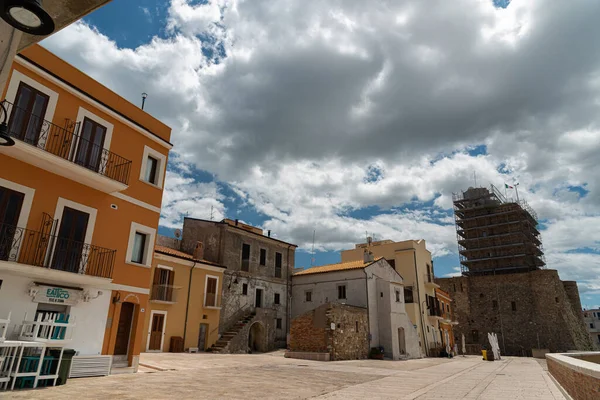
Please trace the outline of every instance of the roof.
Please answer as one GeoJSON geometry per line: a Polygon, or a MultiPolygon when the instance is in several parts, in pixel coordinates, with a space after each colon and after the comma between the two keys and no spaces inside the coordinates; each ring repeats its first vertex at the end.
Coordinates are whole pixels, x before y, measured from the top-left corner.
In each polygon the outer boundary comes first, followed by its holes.
{"type": "Polygon", "coordinates": [[[158,253],[167,255],[182,259],[198,262],[223,268],[227,268],[219,264],[206,260],[198,259],[194,258],[193,255],[188,254],[165,246],[155,245],[154,251],[158,253]]]}
{"type": "Polygon", "coordinates": [[[351,270],[359,269],[363,269],[383,259],[383,257],[379,257],[372,261],[366,262],[366,263],[362,260],[353,261],[335,264],[331,264],[327,265],[312,267],[296,273],[292,276],[298,276],[314,274],[332,272],[351,270]]]}

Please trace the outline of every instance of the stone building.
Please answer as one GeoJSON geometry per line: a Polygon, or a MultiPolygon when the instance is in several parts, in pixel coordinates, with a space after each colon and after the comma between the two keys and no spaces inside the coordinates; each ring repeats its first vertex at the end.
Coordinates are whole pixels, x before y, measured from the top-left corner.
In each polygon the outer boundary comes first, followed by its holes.
{"type": "Polygon", "coordinates": [[[213,351],[230,352],[267,351],[278,347],[285,347],[289,330],[290,298],[291,275],[294,267],[296,245],[270,237],[270,231],[265,235],[261,229],[228,219],[218,222],[185,217],[184,221],[181,244],[181,250],[192,255],[200,242],[204,248],[204,259],[226,267],[223,279],[219,329],[220,338],[213,347],[213,351]]]}
{"type": "Polygon", "coordinates": [[[312,310],[303,313],[292,320],[290,332],[290,351],[285,355],[292,358],[301,358],[325,361],[361,359],[367,358],[369,354],[369,336],[368,312],[366,308],[347,305],[339,303],[325,303],[312,310]]]}
{"type": "Polygon", "coordinates": [[[459,250],[462,268],[462,277],[436,279],[437,283],[453,297],[455,307],[454,311],[459,324],[453,330],[458,341],[464,333],[469,352],[477,354],[483,345],[488,346],[487,332],[497,332],[501,352],[506,355],[531,356],[533,349],[548,349],[552,352],[592,349],[590,339],[584,327],[578,290],[575,282],[561,281],[556,270],[544,269],[545,265],[536,213],[522,200],[506,199],[493,185],[489,188],[471,188],[462,193],[453,195],[459,250]]]}
{"type": "MultiPolygon", "coordinates": [[[[403,279],[389,264],[384,258],[374,260],[372,254],[365,252],[362,260],[315,267],[294,273],[292,280],[292,314],[294,328],[290,340],[297,349],[302,348],[299,343],[313,341],[307,337],[313,334],[321,338],[322,318],[318,317],[319,313],[310,313],[316,309],[326,304],[326,309],[331,309],[330,303],[342,304],[367,310],[368,329],[362,330],[360,320],[356,318],[354,330],[349,322],[344,324],[341,332],[333,333],[339,343],[336,352],[347,351],[345,357],[355,358],[355,354],[363,354],[357,350],[356,334],[360,332],[368,339],[367,348],[376,347],[383,347],[385,356],[394,360],[421,357],[418,334],[405,309],[403,279]],[[304,331],[299,328],[307,318],[314,321],[314,330],[304,331]],[[351,346],[343,351],[339,346],[351,346]],[[342,340],[342,335],[351,335],[342,340]]],[[[333,348],[327,352],[333,354],[333,348]]]]}
{"type": "Polygon", "coordinates": [[[584,321],[592,342],[595,350],[600,350],[600,309],[596,308],[596,309],[583,310],[584,321]]]}

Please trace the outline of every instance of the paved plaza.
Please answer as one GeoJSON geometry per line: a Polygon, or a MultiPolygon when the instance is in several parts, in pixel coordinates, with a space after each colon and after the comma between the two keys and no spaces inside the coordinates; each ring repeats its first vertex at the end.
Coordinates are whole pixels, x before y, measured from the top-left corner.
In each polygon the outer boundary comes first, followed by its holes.
{"type": "Polygon", "coordinates": [[[530,358],[505,358],[501,361],[486,362],[475,356],[446,359],[431,358],[407,361],[362,360],[333,362],[318,362],[284,358],[282,351],[265,354],[239,355],[162,353],[141,355],[142,366],[139,373],[96,378],[82,378],[69,380],[68,384],[60,387],[4,393],[0,396],[18,399],[80,398],[93,399],[260,399],[459,399],[565,399],[547,372],[544,361],[530,358]]]}

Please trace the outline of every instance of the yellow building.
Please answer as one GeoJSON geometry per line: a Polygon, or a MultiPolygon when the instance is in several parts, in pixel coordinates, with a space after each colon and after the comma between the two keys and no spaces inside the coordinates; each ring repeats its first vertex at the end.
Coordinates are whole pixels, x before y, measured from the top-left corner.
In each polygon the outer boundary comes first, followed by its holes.
{"type": "Polygon", "coordinates": [[[177,250],[157,245],[155,248],[154,259],[151,272],[152,277],[150,299],[144,329],[147,334],[144,350],[148,352],[178,351],[193,348],[203,351],[210,347],[217,341],[224,267],[202,259],[202,255],[199,251],[193,256],[177,250]],[[181,347],[177,350],[177,339],[171,340],[178,337],[182,338],[181,347]]]}
{"type": "Polygon", "coordinates": [[[16,56],[1,98],[7,113],[8,133],[15,142],[14,146],[0,148],[0,319],[11,313],[11,325],[20,325],[26,315],[31,319],[43,313],[65,314],[76,320],[75,336],[69,345],[81,356],[109,356],[108,366],[136,371],[140,351],[146,342],[144,327],[156,231],[159,220],[165,173],[170,143],[170,128],[38,45],[34,45],[16,56]],[[59,293],[61,298],[51,298],[50,293],[59,293]]]}
{"type": "Polygon", "coordinates": [[[390,240],[383,240],[369,243],[356,244],[355,249],[341,251],[341,257],[343,262],[363,259],[365,249],[369,250],[375,257],[384,257],[393,268],[402,276],[404,284],[404,295],[407,313],[418,331],[421,350],[424,355],[434,355],[434,349],[438,348],[440,343],[438,322],[441,318],[436,311],[435,289],[440,287],[434,282],[433,263],[431,253],[426,247],[425,240],[411,240],[399,242],[394,242],[390,240]]]}

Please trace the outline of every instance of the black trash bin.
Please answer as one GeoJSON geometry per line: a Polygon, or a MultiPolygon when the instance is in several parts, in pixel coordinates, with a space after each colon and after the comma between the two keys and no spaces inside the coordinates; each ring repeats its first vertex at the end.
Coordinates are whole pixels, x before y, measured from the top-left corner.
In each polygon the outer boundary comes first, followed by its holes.
{"type": "MultiPolygon", "coordinates": [[[[64,349],[61,363],[59,367],[58,374],[58,378],[56,384],[58,385],[62,385],[66,384],[69,374],[73,357],[76,353],[76,351],[72,349],[64,349]]],[[[49,352],[57,361],[60,356],[60,349],[54,349],[49,352]]]]}

